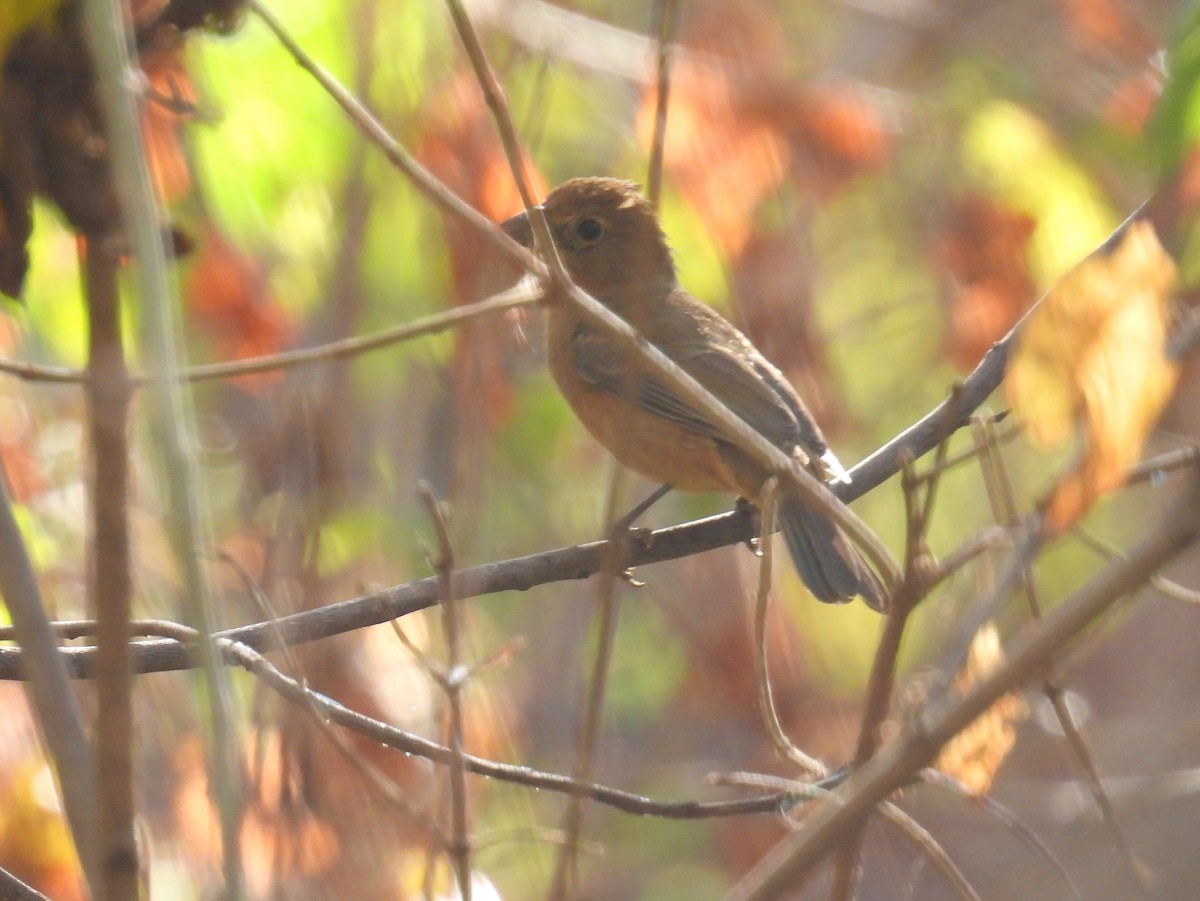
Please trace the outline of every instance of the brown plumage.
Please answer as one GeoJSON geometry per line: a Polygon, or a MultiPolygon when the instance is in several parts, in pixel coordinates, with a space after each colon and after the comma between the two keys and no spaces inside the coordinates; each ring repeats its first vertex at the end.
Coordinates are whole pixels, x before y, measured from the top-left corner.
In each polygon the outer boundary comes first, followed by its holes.
{"type": "MultiPolygon", "coordinates": [[[[557,187],[542,204],[561,258],[573,281],[628,323],[774,445],[798,459],[809,459],[808,468],[823,479],[846,477],[800,397],[782,375],[731,323],[682,289],[656,212],[633,183],[611,178],[579,178],[557,187]]],[[[549,306],[547,343],[550,369],[565,397],[588,430],[625,465],[651,478],[685,490],[733,492],[752,501],[757,500],[768,473],[720,435],[719,431],[671,388],[638,356],[586,321],[569,303],[556,303],[549,306]]],[[[884,609],[887,595],[877,577],[834,523],[794,495],[783,494],[778,515],[789,551],[806,586],[823,602],[845,602],[860,594],[875,609],[884,609]]],[[[532,244],[530,224],[524,213],[502,224],[507,232],[526,246],[532,244]]]]}

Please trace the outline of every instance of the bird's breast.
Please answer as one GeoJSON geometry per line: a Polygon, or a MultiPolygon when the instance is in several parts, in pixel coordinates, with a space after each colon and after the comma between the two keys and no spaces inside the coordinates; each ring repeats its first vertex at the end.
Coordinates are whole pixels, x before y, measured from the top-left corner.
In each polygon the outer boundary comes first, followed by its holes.
{"type": "MultiPolygon", "coordinates": [[[[638,396],[636,389],[619,394],[583,378],[572,363],[571,339],[579,320],[566,311],[551,311],[548,325],[548,355],[551,372],[567,402],[590,433],[624,465],[655,481],[669,483],[681,490],[699,492],[720,491],[752,496],[760,487],[726,457],[731,449],[707,435],[697,432],[649,411],[629,398],[638,396]]],[[[631,353],[629,379],[640,379],[642,370],[631,353]]]]}

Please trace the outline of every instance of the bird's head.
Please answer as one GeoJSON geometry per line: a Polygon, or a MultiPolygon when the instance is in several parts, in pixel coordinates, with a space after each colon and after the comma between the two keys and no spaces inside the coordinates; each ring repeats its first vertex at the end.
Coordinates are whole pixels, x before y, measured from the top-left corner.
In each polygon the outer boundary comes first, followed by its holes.
{"type": "MultiPolygon", "coordinates": [[[[656,211],[634,183],[614,178],[588,177],[567,181],[552,191],[543,202],[542,206],[562,262],[576,284],[619,313],[647,290],[659,295],[669,292],[676,285],[674,264],[656,211]]],[[[532,229],[526,213],[503,222],[501,228],[525,247],[533,244],[532,229]]]]}

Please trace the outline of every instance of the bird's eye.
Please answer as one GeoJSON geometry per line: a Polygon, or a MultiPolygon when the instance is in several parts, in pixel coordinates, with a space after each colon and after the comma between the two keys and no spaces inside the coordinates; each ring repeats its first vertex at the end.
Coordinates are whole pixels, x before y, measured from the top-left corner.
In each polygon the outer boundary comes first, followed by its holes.
{"type": "Polygon", "coordinates": [[[577,235],[582,239],[586,241],[593,241],[599,238],[602,234],[603,228],[600,222],[592,218],[586,218],[579,221],[576,225],[575,230],[577,235]]]}

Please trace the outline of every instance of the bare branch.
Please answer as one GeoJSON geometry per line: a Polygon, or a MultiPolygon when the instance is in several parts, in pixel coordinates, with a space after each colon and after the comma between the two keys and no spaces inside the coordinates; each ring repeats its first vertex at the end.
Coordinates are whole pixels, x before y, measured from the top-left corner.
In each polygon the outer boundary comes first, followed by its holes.
{"type": "Polygon", "coordinates": [[[464,723],[462,694],[468,671],[461,661],[461,643],[459,613],[453,590],[455,562],[454,549],[445,508],[436,498],[430,485],[421,482],[419,494],[434,526],[438,541],[438,550],[434,565],[438,575],[438,597],[447,655],[444,678],[441,683],[447,699],[450,758],[449,773],[451,816],[450,842],[447,851],[457,879],[459,894],[463,901],[471,901],[471,850],[467,819],[464,749],[464,723]]]}
{"type": "Polygon", "coordinates": [[[805,753],[792,742],[784,730],[775,706],[769,671],[767,652],[766,627],[772,578],[773,542],[764,539],[773,533],[778,499],[778,480],[773,477],[763,485],[762,497],[763,501],[759,514],[763,538],[759,542],[760,564],[754,618],[754,661],[758,706],[769,736],[777,751],[808,775],[818,778],[827,775],[827,768],[818,760],[805,753]]]}
{"type": "Polygon", "coordinates": [[[671,70],[673,42],[678,22],[678,0],[660,0],[656,3],[658,24],[657,46],[655,126],[652,140],[646,188],[646,195],[653,206],[658,207],[661,189],[664,151],[671,84],[671,70]]]}
{"type": "Polygon", "coordinates": [[[820,860],[881,801],[930,763],[944,744],[1004,695],[1039,677],[1050,660],[1121,599],[1145,585],[1151,575],[1195,541],[1200,529],[1200,480],[1191,479],[1181,499],[1129,553],[1128,560],[1111,563],[1045,617],[1022,630],[1005,663],[961,699],[942,703],[911,724],[909,731],[888,746],[835,792],[842,802],[816,811],[800,832],[777,845],[727,896],[728,901],[776,898],[820,860]]]}

